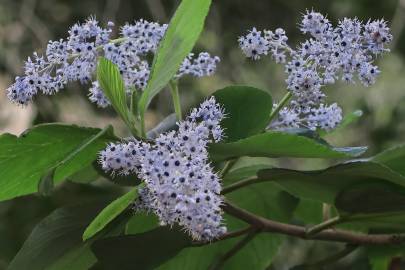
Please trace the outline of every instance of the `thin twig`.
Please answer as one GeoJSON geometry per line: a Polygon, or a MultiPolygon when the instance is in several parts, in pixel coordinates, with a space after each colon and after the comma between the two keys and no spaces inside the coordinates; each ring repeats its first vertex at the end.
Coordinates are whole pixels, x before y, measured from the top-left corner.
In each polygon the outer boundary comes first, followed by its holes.
{"type": "Polygon", "coordinates": [[[342,222],[343,220],[340,216],[336,216],[336,217],[331,218],[319,224],[313,226],[308,229],[307,230],[307,234],[308,236],[312,236],[322,231],[330,228],[342,222]]]}
{"type": "Polygon", "coordinates": [[[220,172],[220,176],[222,177],[226,176],[226,175],[232,168],[235,163],[236,163],[237,159],[231,159],[233,160],[228,160],[225,164],[221,171],[220,172]]]}
{"type": "Polygon", "coordinates": [[[173,104],[174,107],[177,120],[180,121],[182,120],[182,113],[181,104],[178,86],[178,82],[173,80],[172,79],[169,83],[173,104]]]}
{"type": "Polygon", "coordinates": [[[250,226],[243,229],[227,233],[216,239],[210,242],[196,242],[192,243],[192,246],[196,247],[200,246],[204,246],[210,244],[220,241],[232,238],[238,237],[242,235],[246,234],[256,229],[251,226],[250,226]]]}
{"type": "Polygon", "coordinates": [[[278,114],[281,109],[285,106],[287,102],[291,99],[292,95],[291,91],[288,91],[284,96],[282,99],[278,104],[274,110],[272,110],[269,118],[269,123],[271,123],[278,114]]]}
{"type": "Polygon", "coordinates": [[[337,230],[328,229],[320,232],[313,236],[308,236],[307,231],[305,227],[283,223],[267,219],[256,215],[246,210],[240,208],[226,201],[222,209],[227,213],[248,223],[264,232],[278,233],[293,236],[304,239],[305,239],[340,242],[357,245],[395,245],[405,243],[405,234],[370,234],[356,233],[343,230],[337,230]]]}
{"type": "Polygon", "coordinates": [[[255,178],[248,178],[234,183],[227,186],[222,189],[221,194],[225,194],[230,193],[236,190],[251,184],[262,182],[259,179],[255,178]]]}

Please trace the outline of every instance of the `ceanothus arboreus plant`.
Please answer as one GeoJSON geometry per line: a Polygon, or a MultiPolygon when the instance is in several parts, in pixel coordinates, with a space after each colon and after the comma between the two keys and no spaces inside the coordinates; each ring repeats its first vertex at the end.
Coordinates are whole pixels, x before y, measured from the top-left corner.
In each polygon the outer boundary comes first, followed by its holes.
{"type": "Polygon", "coordinates": [[[313,10],[304,13],[298,29],[309,38],[295,47],[289,46],[286,32],[280,28],[273,31],[253,29],[238,39],[242,54],[255,61],[269,54],[278,63],[285,65],[287,95],[274,104],[269,92],[246,86],[230,86],[215,92],[183,117],[178,82],[185,75],[200,77],[214,75],[220,58],[205,52],[194,55],[191,51],[202,29],[210,4],[210,0],[183,0],[169,25],[139,20],[121,27],[117,38],[111,37],[114,22],[101,27],[94,17],[70,27],[66,40],[50,41],[43,56],[37,52],[25,62],[24,73],[6,90],[10,100],[23,106],[29,103],[39,94],[50,95],[61,91],[72,80],[89,86],[89,99],[102,109],[110,105],[127,125],[131,136],[117,139],[110,126],[102,130],[59,124],[45,124],[34,127],[19,137],[6,134],[0,137],[1,160],[0,199],[5,200],[37,192],[51,193],[54,185],[90,170],[97,173],[93,180],[103,176],[115,184],[124,185],[126,193],[109,203],[80,204],[59,209],[43,220],[34,230],[10,265],[8,269],[69,269],[94,269],[247,269],[264,269],[270,265],[286,235],[304,239],[343,243],[342,251],[318,262],[299,267],[319,267],[337,260],[358,249],[365,249],[373,266],[393,255],[402,254],[405,246],[405,169],[405,147],[399,146],[371,157],[353,159],[365,153],[366,147],[333,147],[323,139],[323,135],[353,120],[353,115],[345,116],[337,103],[327,104],[324,89],[340,80],[350,83],[360,82],[365,88],[375,83],[380,72],[376,61],[389,51],[388,46],[392,38],[387,22],[377,19],[364,22],[356,18],[345,18],[334,24],[325,16],[313,10]],[[166,86],[170,87],[176,119],[170,116],[150,131],[146,132],[144,115],[151,100],[166,86]],[[334,166],[315,171],[276,167],[273,161],[279,158],[312,158],[335,159],[334,166]],[[46,255],[53,249],[64,250],[51,256],[46,255]]]}

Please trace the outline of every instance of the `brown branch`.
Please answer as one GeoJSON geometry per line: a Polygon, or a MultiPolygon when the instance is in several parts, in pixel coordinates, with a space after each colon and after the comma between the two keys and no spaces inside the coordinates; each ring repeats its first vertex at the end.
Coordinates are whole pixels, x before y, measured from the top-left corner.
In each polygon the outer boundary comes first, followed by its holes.
{"type": "Polygon", "coordinates": [[[327,241],[342,242],[357,245],[393,245],[405,243],[405,234],[369,234],[357,233],[341,230],[328,229],[320,232],[312,236],[308,236],[306,228],[301,226],[293,225],[270,220],[256,215],[250,212],[240,208],[226,201],[222,209],[227,213],[235,217],[240,219],[264,232],[279,233],[306,239],[327,241]]]}

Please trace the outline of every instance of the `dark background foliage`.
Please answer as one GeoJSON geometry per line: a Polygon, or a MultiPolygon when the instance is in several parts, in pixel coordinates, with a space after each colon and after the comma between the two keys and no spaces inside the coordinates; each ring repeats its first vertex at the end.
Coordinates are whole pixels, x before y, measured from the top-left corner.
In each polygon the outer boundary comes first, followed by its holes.
{"type": "MultiPolygon", "coordinates": [[[[237,37],[252,27],[272,29],[281,27],[286,30],[292,44],[304,39],[296,28],[302,13],[307,9],[313,8],[327,14],[333,22],[345,16],[350,17],[356,16],[363,20],[382,17],[390,21],[395,39],[392,45],[392,53],[378,60],[382,73],[376,85],[366,89],[359,85],[350,86],[340,83],[330,89],[329,99],[341,103],[346,114],[361,108],[364,113],[360,120],[341,131],[327,136],[328,141],[336,145],[370,145],[370,155],[404,140],[405,128],[405,61],[405,37],[403,29],[405,22],[405,0],[337,0],[331,1],[273,0],[248,1],[244,0],[215,0],[206,23],[206,28],[195,50],[205,50],[221,57],[222,61],[215,76],[197,80],[185,79],[181,84],[182,101],[188,108],[215,90],[231,84],[246,84],[270,91],[276,101],[285,92],[283,67],[275,64],[267,57],[257,62],[245,60],[237,46],[237,37]]],[[[5,96],[4,91],[16,75],[21,74],[23,61],[34,51],[42,52],[48,41],[65,37],[69,26],[91,15],[96,16],[101,22],[114,21],[117,26],[141,18],[163,22],[168,22],[179,1],[165,0],[0,0],[0,87],[2,91],[0,98],[0,131],[18,134],[33,124],[59,121],[89,126],[103,127],[108,123],[112,123],[120,135],[125,135],[125,128],[111,111],[98,109],[86,101],[86,86],[70,85],[55,97],[38,97],[33,105],[23,108],[10,104],[5,96]]],[[[73,203],[92,196],[102,196],[104,191],[112,187],[106,183],[102,183],[90,189],[78,184],[66,184],[52,196],[29,196],[0,204],[0,269],[4,268],[13,257],[35,224],[60,204],[73,203]]],[[[285,267],[321,257],[324,252],[336,249],[335,245],[328,245],[292,240],[290,244],[282,247],[273,269],[289,269],[285,267]]],[[[147,114],[148,126],[152,126],[173,110],[166,91],[153,102],[153,110],[147,114]]],[[[347,269],[345,265],[356,263],[355,269],[369,269],[367,261],[361,254],[353,254],[334,269],[347,269]]],[[[320,167],[320,162],[309,163],[287,164],[296,167],[320,167]]]]}

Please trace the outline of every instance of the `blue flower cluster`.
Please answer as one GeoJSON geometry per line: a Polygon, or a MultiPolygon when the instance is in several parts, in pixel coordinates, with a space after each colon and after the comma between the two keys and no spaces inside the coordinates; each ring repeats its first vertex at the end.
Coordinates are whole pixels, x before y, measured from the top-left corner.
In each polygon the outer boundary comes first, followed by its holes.
{"type": "Polygon", "coordinates": [[[160,135],[154,143],[147,143],[135,140],[116,144],[112,142],[100,155],[100,161],[104,171],[123,174],[136,173],[140,179],[144,180],[146,185],[140,192],[140,196],[135,205],[135,209],[150,211],[158,216],[162,225],[178,223],[196,240],[209,241],[218,237],[226,232],[226,228],[223,224],[221,205],[223,200],[220,195],[221,189],[220,181],[218,176],[211,167],[208,160],[207,144],[211,142],[219,142],[223,136],[223,131],[219,125],[224,116],[224,112],[213,97],[204,102],[190,113],[186,120],[178,123],[178,130],[160,135]]]}
{"type": "MultiPolygon", "coordinates": [[[[78,81],[83,84],[91,83],[89,94],[89,99],[100,107],[107,107],[110,103],[103,93],[97,81],[93,79],[98,57],[104,56],[118,66],[124,80],[129,95],[133,91],[142,91],[145,87],[149,78],[151,64],[147,59],[147,54],[154,54],[167,28],[166,24],[161,25],[157,23],[140,20],[132,24],[125,24],[120,31],[120,39],[111,39],[113,23],[108,23],[107,28],[102,28],[94,18],[89,18],[85,23],[72,26],[68,32],[67,40],[50,41],[44,57],[36,53],[25,62],[25,76],[16,77],[15,83],[7,89],[7,94],[10,100],[21,105],[26,105],[39,93],[47,95],[54,94],[65,87],[69,81],[78,81]]],[[[190,75],[199,77],[212,75],[216,71],[216,66],[219,61],[219,57],[211,57],[209,53],[204,52],[195,57],[192,53],[185,59],[176,76],[177,80],[184,75],[190,75]]]]}
{"type": "Polygon", "coordinates": [[[321,88],[328,84],[334,84],[339,78],[347,82],[354,83],[354,74],[365,87],[375,83],[379,70],[373,63],[379,54],[390,51],[386,47],[393,40],[386,22],[382,20],[376,20],[363,23],[356,18],[352,19],[346,18],[340,21],[335,28],[326,16],[314,11],[307,11],[299,25],[300,30],[305,34],[309,34],[311,38],[301,43],[295,50],[287,44],[288,39],[283,29],[258,31],[255,27],[245,36],[239,37],[239,44],[244,54],[248,57],[256,60],[265,55],[271,54],[277,63],[284,63],[286,72],[288,77],[286,81],[288,90],[293,94],[293,100],[289,107],[283,108],[280,112],[278,120],[271,124],[271,128],[292,127],[306,127],[312,129],[320,128],[327,130],[335,128],[340,122],[342,118],[341,113],[342,111],[337,104],[328,105],[324,103],[325,95],[321,88]]]}

